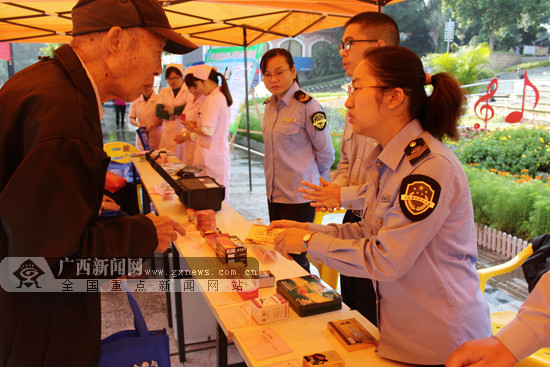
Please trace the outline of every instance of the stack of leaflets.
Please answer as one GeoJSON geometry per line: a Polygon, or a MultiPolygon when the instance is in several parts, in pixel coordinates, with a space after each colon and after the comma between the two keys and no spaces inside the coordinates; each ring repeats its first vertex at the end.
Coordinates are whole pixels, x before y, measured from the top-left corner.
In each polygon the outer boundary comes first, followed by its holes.
{"type": "Polygon", "coordinates": [[[277,281],[277,290],[289,301],[290,305],[299,316],[308,316],[335,310],[341,309],[342,305],[342,297],[334,290],[323,282],[315,275],[308,275],[300,277],[281,280],[277,281]]]}

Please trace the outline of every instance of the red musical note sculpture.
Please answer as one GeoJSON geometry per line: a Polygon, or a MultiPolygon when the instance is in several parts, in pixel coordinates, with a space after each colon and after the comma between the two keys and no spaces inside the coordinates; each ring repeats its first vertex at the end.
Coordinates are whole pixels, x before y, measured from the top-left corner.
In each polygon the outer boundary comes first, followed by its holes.
{"type": "Polygon", "coordinates": [[[474,111],[477,117],[485,121],[485,129],[487,129],[487,121],[494,117],[494,109],[489,105],[489,101],[493,98],[498,88],[498,78],[492,79],[487,88],[487,94],[479,98],[479,100],[475,103],[474,107],[474,111]],[[486,104],[481,106],[479,110],[480,115],[477,110],[477,106],[485,100],[486,104]],[[485,117],[480,116],[485,110],[485,117]],[[490,91],[494,84],[495,87],[494,90],[490,91]],[[490,118],[488,115],[489,111],[491,113],[490,118]]]}
{"type": "Polygon", "coordinates": [[[522,107],[521,111],[514,111],[507,115],[504,122],[511,123],[516,123],[521,121],[523,117],[526,89],[527,85],[534,89],[533,90],[535,94],[535,102],[533,107],[533,111],[535,109],[538,103],[539,99],[539,93],[537,88],[532,84],[527,75],[527,70],[524,73],[524,82],[522,102],[522,107]]]}

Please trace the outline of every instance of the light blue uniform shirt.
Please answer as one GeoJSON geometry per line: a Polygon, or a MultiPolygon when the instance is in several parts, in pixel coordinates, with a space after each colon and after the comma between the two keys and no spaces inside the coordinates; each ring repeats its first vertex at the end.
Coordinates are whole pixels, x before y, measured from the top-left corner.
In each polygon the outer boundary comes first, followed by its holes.
{"type": "Polygon", "coordinates": [[[322,130],[317,129],[313,124],[312,117],[315,113],[323,111],[317,100],[313,99],[306,103],[301,102],[293,96],[300,89],[295,81],[294,83],[279,101],[276,96],[271,96],[265,106],[265,112],[262,127],[265,153],[264,162],[266,181],[266,191],[268,199],[275,203],[303,203],[307,202],[297,190],[302,180],[319,185],[319,176],[328,177],[329,170],[334,160],[334,150],[328,125],[322,130]]]}
{"type": "Polygon", "coordinates": [[[348,116],[346,113],[346,121],[342,137],[341,152],[341,158],[335,170],[331,172],[331,176],[332,182],[341,186],[340,197],[341,206],[346,209],[350,209],[362,211],[365,200],[365,193],[366,187],[362,185],[366,183],[366,167],[364,163],[367,157],[376,146],[379,143],[374,139],[354,133],[352,125],[348,121],[348,116]]]}
{"type": "Polygon", "coordinates": [[[474,265],[477,260],[477,247],[471,199],[467,178],[458,159],[439,141],[423,129],[417,120],[412,120],[383,148],[377,145],[366,161],[368,187],[362,222],[358,223],[335,224],[327,226],[309,224],[309,230],[325,232],[314,235],[309,242],[310,256],[348,276],[371,278],[376,281],[380,335],[377,353],[383,357],[413,364],[444,364],[448,355],[466,340],[491,336],[489,308],[479,287],[479,277],[474,265]],[[426,218],[416,221],[406,218],[400,204],[402,180],[412,174],[424,175],[436,181],[441,189],[439,198],[432,212],[426,218]],[[412,140],[422,137],[431,152],[412,165],[404,151],[412,140]]]}

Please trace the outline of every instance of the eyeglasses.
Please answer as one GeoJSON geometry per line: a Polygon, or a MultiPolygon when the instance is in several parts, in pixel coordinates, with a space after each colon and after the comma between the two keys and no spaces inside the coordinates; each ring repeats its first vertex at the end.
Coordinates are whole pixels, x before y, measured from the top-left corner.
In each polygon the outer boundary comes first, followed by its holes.
{"type": "Polygon", "coordinates": [[[345,51],[349,51],[353,43],[358,42],[371,42],[375,43],[379,41],[377,40],[348,40],[341,42],[338,47],[339,52],[345,51]]]}
{"type": "Polygon", "coordinates": [[[366,88],[378,88],[380,89],[391,88],[387,86],[363,86],[357,87],[359,86],[352,86],[351,84],[349,85],[348,86],[348,91],[347,89],[348,95],[349,97],[353,96],[358,90],[366,88]]]}
{"type": "Polygon", "coordinates": [[[182,79],[182,77],[177,76],[175,77],[166,78],[166,80],[170,80],[169,81],[182,79]]]}
{"type": "Polygon", "coordinates": [[[284,70],[276,70],[273,74],[269,73],[262,73],[262,78],[266,80],[269,80],[275,77],[278,79],[285,73],[291,69],[286,69],[284,70]]]}

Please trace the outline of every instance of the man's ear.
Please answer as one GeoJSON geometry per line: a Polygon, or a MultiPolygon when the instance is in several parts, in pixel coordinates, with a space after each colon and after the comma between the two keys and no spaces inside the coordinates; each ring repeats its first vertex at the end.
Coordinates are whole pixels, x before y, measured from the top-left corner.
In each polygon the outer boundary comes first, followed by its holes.
{"type": "Polygon", "coordinates": [[[114,26],[108,31],[106,37],[105,35],[104,41],[110,54],[116,54],[120,51],[122,43],[122,32],[123,34],[121,27],[117,26],[114,26]]]}
{"type": "Polygon", "coordinates": [[[386,45],[385,41],[380,39],[380,40],[377,41],[377,47],[385,47],[386,45]]]}

